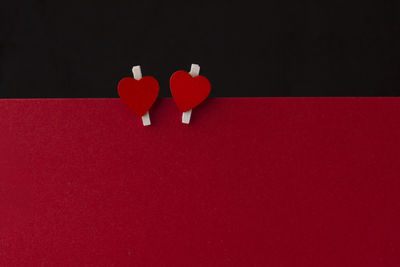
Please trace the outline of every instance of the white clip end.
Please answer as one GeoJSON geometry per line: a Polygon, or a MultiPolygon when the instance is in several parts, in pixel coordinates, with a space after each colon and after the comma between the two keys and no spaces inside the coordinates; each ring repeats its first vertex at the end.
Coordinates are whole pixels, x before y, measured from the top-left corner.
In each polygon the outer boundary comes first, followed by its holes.
{"type": "Polygon", "coordinates": [[[191,123],[190,122],[190,121],[192,110],[188,110],[188,111],[182,113],[182,123],[187,124],[191,123]]]}
{"type": "Polygon", "coordinates": [[[136,66],[135,65],[132,69],[132,71],[134,79],[138,80],[142,79],[142,74],[140,65],[136,66]]]}
{"type": "Polygon", "coordinates": [[[142,118],[143,126],[147,126],[151,125],[151,123],[149,113],[148,111],[146,114],[142,116],[142,118]]]}
{"type": "Polygon", "coordinates": [[[195,77],[199,75],[200,70],[200,66],[197,64],[192,64],[191,67],[191,69],[189,73],[192,77],[195,77]]]}

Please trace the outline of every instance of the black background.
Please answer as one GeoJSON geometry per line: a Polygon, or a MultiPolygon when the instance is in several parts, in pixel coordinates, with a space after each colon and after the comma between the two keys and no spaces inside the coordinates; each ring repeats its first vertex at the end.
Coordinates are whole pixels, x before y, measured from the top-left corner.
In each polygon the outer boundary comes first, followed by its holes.
{"type": "Polygon", "coordinates": [[[161,88],[160,96],[170,96],[168,84],[170,74],[179,69],[189,70],[191,63],[198,63],[201,67],[200,74],[209,78],[213,87],[211,96],[400,96],[400,37],[399,1],[321,1],[278,0],[254,2],[250,1],[177,2],[152,0],[132,1],[93,1],[1,0],[0,15],[0,98],[60,97],[117,97],[116,85],[122,77],[131,76],[131,66],[141,64],[143,75],[152,75],[159,81],[161,88]]]}

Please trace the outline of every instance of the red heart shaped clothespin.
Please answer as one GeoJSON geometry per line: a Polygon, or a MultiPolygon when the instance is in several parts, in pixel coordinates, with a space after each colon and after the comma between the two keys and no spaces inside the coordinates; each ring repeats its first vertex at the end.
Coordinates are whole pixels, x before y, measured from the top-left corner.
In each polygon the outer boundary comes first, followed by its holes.
{"type": "Polygon", "coordinates": [[[211,85],[208,79],[203,76],[199,76],[200,66],[195,64],[192,64],[190,73],[188,73],[185,71],[178,71],[174,73],[171,77],[170,82],[170,87],[171,93],[175,102],[178,107],[183,113],[182,122],[187,124],[190,122],[191,110],[205,100],[208,96],[211,90],[211,85]]]}
{"type": "Polygon", "coordinates": [[[124,104],[134,113],[139,116],[142,116],[142,119],[144,126],[151,125],[149,114],[148,112],[151,107],[155,101],[158,95],[159,91],[159,85],[156,79],[150,76],[142,77],[140,66],[135,66],[132,70],[135,78],[124,78],[119,82],[118,87],[118,92],[121,99],[124,104]]]}

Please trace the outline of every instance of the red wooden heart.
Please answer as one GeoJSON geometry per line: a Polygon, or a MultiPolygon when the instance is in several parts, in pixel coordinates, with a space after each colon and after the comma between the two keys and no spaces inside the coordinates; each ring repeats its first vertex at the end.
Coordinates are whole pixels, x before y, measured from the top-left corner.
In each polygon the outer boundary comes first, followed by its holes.
{"type": "Polygon", "coordinates": [[[170,87],[173,98],[179,109],[183,112],[187,111],[194,108],[207,98],[209,94],[211,89],[211,85],[207,78],[203,76],[199,76],[193,77],[188,73],[184,71],[177,71],[171,76],[170,83],[170,87]]]}
{"type": "Polygon", "coordinates": [[[119,82],[118,87],[118,92],[121,99],[126,106],[134,113],[139,116],[143,116],[151,107],[155,101],[158,95],[159,91],[159,85],[156,79],[150,76],[146,76],[139,80],[136,80],[132,78],[124,78],[119,82]]]}

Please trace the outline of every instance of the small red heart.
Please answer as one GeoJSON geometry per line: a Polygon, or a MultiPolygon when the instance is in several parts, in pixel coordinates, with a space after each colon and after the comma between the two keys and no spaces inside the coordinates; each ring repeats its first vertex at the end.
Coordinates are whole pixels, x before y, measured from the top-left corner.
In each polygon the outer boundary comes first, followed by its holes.
{"type": "Polygon", "coordinates": [[[143,116],[151,107],[155,101],[158,95],[159,91],[159,85],[156,79],[150,76],[146,76],[139,80],[131,78],[124,78],[119,82],[118,87],[118,92],[121,99],[126,106],[134,113],[139,116],[143,116]]]}
{"type": "Polygon", "coordinates": [[[170,83],[170,87],[173,98],[180,111],[185,112],[192,109],[198,105],[207,98],[211,90],[211,85],[208,79],[203,76],[199,76],[193,77],[185,71],[177,71],[171,76],[170,83]]]}

